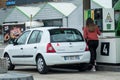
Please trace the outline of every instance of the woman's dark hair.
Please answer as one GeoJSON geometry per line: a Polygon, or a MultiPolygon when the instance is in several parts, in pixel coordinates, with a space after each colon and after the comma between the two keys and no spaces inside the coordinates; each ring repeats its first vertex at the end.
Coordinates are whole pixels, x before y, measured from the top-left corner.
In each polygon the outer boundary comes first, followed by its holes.
{"type": "Polygon", "coordinates": [[[88,18],[86,21],[86,25],[93,24],[94,24],[94,22],[92,18],[88,18]]]}

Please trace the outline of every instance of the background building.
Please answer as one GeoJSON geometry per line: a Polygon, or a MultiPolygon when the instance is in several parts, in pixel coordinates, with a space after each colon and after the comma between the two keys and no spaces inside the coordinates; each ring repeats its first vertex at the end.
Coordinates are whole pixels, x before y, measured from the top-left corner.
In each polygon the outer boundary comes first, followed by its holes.
{"type": "Polygon", "coordinates": [[[0,0],[0,8],[5,7],[6,7],[6,0],[0,0]]]}
{"type": "Polygon", "coordinates": [[[47,2],[58,1],[60,0],[0,0],[0,8],[2,8],[14,6],[23,5],[35,3],[42,2],[47,2]]]}
{"type": "MultiPolygon", "coordinates": [[[[4,8],[9,7],[23,5],[30,4],[34,4],[42,2],[42,3],[45,2],[71,2],[77,5],[78,7],[80,3],[80,1],[78,0],[0,0],[0,8],[4,8]]],[[[84,2],[83,1],[84,5],[84,9],[89,9],[90,7],[90,0],[83,0],[84,2]]]]}

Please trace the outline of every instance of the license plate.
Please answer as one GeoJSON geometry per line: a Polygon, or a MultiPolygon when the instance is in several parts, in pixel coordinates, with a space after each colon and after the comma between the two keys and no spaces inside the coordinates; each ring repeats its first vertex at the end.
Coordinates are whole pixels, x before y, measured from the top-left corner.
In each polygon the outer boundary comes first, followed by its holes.
{"type": "Polygon", "coordinates": [[[80,60],[80,57],[78,56],[64,56],[64,60],[80,60]]]}

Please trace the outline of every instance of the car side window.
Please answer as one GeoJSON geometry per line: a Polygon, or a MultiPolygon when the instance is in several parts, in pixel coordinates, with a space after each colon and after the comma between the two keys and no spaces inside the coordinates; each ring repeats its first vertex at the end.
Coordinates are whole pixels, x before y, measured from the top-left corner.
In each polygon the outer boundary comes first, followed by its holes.
{"type": "Polygon", "coordinates": [[[28,41],[28,44],[31,44],[40,42],[41,38],[41,32],[37,30],[36,30],[34,31],[33,31],[28,41]]]}
{"type": "Polygon", "coordinates": [[[25,32],[17,39],[17,43],[18,45],[25,44],[26,41],[30,32],[31,31],[27,31],[25,32]]]}
{"type": "Polygon", "coordinates": [[[42,34],[41,30],[38,35],[37,40],[36,42],[39,43],[41,39],[42,34]]]}

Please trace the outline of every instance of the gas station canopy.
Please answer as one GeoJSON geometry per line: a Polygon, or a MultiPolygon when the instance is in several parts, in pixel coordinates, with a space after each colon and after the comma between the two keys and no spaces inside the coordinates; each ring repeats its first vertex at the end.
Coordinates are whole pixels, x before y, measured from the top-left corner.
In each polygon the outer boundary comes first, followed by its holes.
{"type": "Polygon", "coordinates": [[[104,8],[112,8],[112,0],[101,0],[103,1],[99,0],[92,0],[92,2],[97,3],[95,4],[99,5],[104,8]],[[107,4],[107,5],[106,6],[106,4],[107,4]]]}
{"type": "Polygon", "coordinates": [[[77,7],[73,4],[71,3],[51,3],[53,2],[49,3],[48,4],[60,12],[66,16],[70,15],[77,7]]]}
{"type": "Polygon", "coordinates": [[[22,7],[17,6],[19,7],[16,6],[17,9],[24,13],[27,17],[31,18],[31,14],[33,16],[42,8],[38,7],[24,7],[20,6],[22,7]]]}

